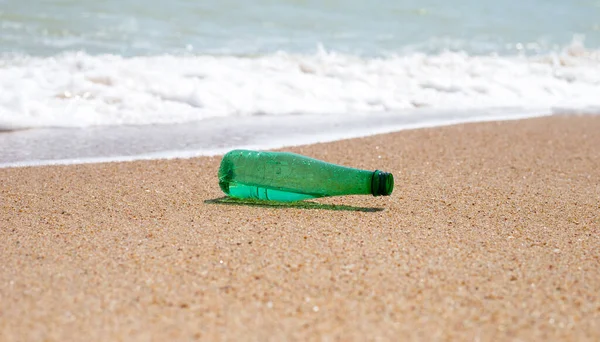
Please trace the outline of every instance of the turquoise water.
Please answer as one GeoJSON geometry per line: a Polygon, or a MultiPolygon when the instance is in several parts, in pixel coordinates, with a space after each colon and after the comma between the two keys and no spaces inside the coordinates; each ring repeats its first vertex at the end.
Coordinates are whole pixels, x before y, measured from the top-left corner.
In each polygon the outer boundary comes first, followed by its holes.
{"type": "Polygon", "coordinates": [[[521,49],[540,53],[568,45],[576,34],[584,37],[587,48],[598,48],[600,44],[600,0],[483,0],[479,1],[461,0],[450,1],[436,0],[404,1],[364,0],[234,0],[212,1],[182,0],[160,1],[114,0],[101,1],[81,0],[0,0],[0,53],[19,53],[31,55],[51,55],[66,51],[84,51],[91,54],[107,53],[125,56],[186,53],[237,55],[253,55],[270,53],[281,50],[294,53],[312,53],[321,45],[330,50],[356,55],[370,56],[391,53],[400,53],[415,50],[435,53],[444,49],[462,50],[472,53],[510,53],[521,49]]]}
{"type": "Polygon", "coordinates": [[[317,198],[317,196],[283,191],[261,187],[246,185],[233,182],[229,185],[227,194],[230,196],[235,198],[248,199],[267,200],[283,202],[293,202],[317,198]]]}
{"type": "Polygon", "coordinates": [[[600,0],[480,0],[363,1],[357,0],[230,0],[216,1],[182,0],[159,1],[123,0],[0,0],[0,166],[182,156],[222,153],[228,149],[258,146],[268,148],[353,137],[402,129],[451,123],[508,119],[568,112],[600,113],[600,0]]]}

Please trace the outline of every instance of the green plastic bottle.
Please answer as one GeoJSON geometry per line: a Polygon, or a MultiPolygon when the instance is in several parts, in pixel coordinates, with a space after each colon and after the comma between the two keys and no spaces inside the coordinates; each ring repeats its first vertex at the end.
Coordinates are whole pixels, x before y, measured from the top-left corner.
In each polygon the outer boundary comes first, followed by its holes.
{"type": "Polygon", "coordinates": [[[220,188],[228,195],[235,198],[253,199],[288,202],[331,196],[350,195],[363,195],[386,196],[392,193],[394,182],[392,174],[377,170],[373,171],[363,170],[336,165],[297,154],[285,152],[270,152],[243,150],[234,150],[227,153],[222,159],[218,175],[220,188]]]}

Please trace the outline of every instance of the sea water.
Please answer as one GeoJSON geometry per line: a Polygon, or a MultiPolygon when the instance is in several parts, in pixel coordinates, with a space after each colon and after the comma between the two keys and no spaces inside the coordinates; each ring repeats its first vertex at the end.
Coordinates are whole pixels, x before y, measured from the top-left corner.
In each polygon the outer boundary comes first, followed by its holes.
{"type": "Polygon", "coordinates": [[[0,134],[0,165],[54,162],[205,154],[248,145],[272,147],[301,142],[323,141],[414,126],[520,117],[569,111],[597,111],[600,106],[600,0],[415,1],[305,0],[144,1],[36,0],[30,1],[0,0],[0,130],[11,132],[0,134]]]}

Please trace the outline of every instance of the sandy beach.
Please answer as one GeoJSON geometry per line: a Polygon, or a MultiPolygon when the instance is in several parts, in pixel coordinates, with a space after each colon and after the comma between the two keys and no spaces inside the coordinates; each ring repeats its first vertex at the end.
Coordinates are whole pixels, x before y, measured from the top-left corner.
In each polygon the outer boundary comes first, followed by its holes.
{"type": "Polygon", "coordinates": [[[225,202],[215,178],[221,157],[0,169],[0,341],[49,341],[248,340],[252,341],[313,340],[363,341],[368,340],[503,340],[600,341],[600,116],[558,116],[528,120],[470,124],[405,131],[365,138],[284,149],[346,166],[392,172],[397,183],[391,197],[352,196],[316,200],[304,205],[242,205],[225,202]]]}

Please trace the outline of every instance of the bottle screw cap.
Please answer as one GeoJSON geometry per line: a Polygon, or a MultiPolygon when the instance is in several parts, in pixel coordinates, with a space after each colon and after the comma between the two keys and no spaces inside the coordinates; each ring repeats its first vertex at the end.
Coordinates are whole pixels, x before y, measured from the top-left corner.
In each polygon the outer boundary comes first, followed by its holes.
{"type": "Polygon", "coordinates": [[[388,196],[392,193],[394,185],[394,179],[392,174],[378,170],[374,170],[372,178],[372,192],[373,196],[388,196]]]}

